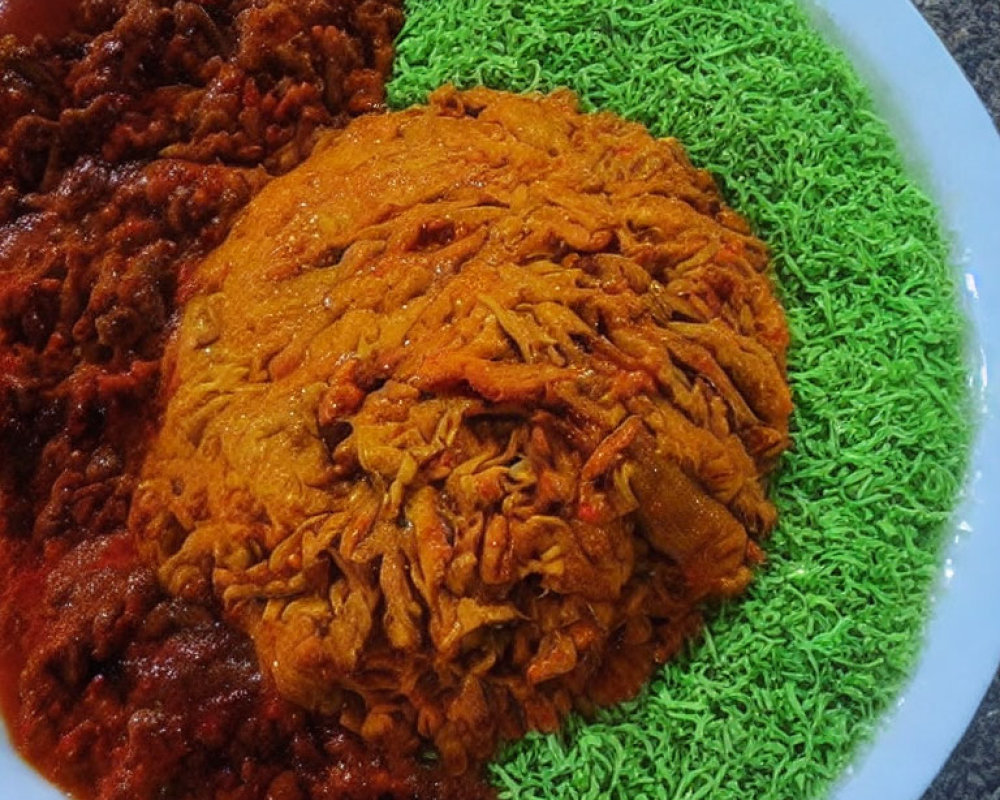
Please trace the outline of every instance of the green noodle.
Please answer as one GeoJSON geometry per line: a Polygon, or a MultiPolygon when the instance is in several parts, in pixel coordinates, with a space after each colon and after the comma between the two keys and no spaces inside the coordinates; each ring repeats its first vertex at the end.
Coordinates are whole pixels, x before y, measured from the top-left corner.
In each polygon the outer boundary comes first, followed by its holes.
{"type": "Polygon", "coordinates": [[[782,519],[767,547],[769,559],[747,596],[718,610],[703,637],[679,660],[666,666],[636,701],[600,712],[594,720],[573,719],[559,736],[533,735],[508,747],[489,771],[503,798],[755,799],[816,797],[828,789],[897,694],[915,660],[939,564],[944,531],[964,476],[970,437],[963,320],[934,206],[908,176],[888,128],[872,111],[872,102],[845,58],[825,43],[793,0],[409,0],[390,99],[398,107],[421,101],[442,82],[536,91],[569,85],[587,108],[611,109],[682,141],[696,163],[714,172],[731,204],[747,216],[770,246],[792,333],[790,374],[797,405],[793,423],[795,444],[772,488],[782,519]]]}

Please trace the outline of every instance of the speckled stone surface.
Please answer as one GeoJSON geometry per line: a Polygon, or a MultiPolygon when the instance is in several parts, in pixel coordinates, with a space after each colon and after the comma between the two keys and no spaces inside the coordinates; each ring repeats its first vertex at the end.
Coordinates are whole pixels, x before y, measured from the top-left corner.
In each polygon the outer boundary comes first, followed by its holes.
{"type": "Polygon", "coordinates": [[[990,111],[995,124],[1000,128],[1000,0],[912,0],[938,34],[962,68],[990,111]]]}
{"type": "Polygon", "coordinates": [[[1000,672],[994,678],[987,694],[968,730],[947,763],[924,796],[922,800],[1000,800],[1000,672]]]}
{"type": "MultiPolygon", "coordinates": [[[[935,30],[961,67],[990,112],[995,125],[1000,129],[1000,0],[912,0],[916,6],[935,30]]],[[[1000,671],[998,671],[983,702],[965,735],[922,800],[1000,800],[1000,671]]],[[[996,210],[1000,224],[1000,209],[996,210]]]]}

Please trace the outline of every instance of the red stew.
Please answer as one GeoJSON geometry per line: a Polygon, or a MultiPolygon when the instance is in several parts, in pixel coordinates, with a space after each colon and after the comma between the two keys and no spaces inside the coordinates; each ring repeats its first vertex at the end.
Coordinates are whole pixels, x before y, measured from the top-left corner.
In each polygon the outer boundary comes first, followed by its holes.
{"type": "Polygon", "coordinates": [[[37,35],[51,39],[66,35],[72,30],[74,13],[80,5],[80,0],[0,0],[0,36],[11,33],[23,42],[30,43],[37,35]]]}
{"type": "MultiPolygon", "coordinates": [[[[29,45],[0,37],[0,610],[0,684],[5,717],[18,749],[48,777],[83,798],[199,798],[303,800],[307,798],[480,797],[490,794],[474,776],[454,779],[409,757],[371,751],[351,732],[284,702],[261,676],[249,640],[220,622],[215,609],[168,598],[137,556],[125,526],[134,480],[156,409],[161,354],[179,305],[195,290],[189,275],[202,254],[223,239],[234,217],[267,180],[305,158],[319,129],[380,106],[401,16],[398,0],[199,0],[82,0],[74,15],[74,30],[61,38],[39,24],[38,4],[26,0],[7,4],[2,30],[44,34],[29,45]]],[[[64,18],[46,5],[53,26],[64,18]]]]}

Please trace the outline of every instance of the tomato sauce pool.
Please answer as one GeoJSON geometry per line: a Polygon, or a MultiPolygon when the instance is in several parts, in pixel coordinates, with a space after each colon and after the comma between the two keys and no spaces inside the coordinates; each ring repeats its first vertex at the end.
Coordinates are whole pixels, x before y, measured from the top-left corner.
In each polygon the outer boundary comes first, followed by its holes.
{"type": "Polygon", "coordinates": [[[72,30],[74,13],[80,4],[80,0],[0,0],[0,35],[12,34],[27,45],[38,35],[50,38],[59,38],[72,30]]]}

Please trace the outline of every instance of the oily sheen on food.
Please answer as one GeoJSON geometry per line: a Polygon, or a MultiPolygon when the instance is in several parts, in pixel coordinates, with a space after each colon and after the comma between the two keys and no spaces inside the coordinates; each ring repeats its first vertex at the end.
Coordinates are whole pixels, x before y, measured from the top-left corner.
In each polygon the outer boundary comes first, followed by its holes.
{"type": "Polygon", "coordinates": [[[445,87],[423,108],[362,118],[322,140],[305,164],[267,186],[193,277],[194,288],[166,357],[165,413],[151,444],[132,506],[129,525],[168,592],[187,601],[219,604],[226,620],[250,634],[263,669],[287,699],[329,715],[374,745],[410,752],[430,741],[455,773],[491,755],[499,740],[556,728],[566,713],[628,698],[699,626],[704,602],[740,593],[762,555],[756,543],[776,522],[764,480],[788,442],[789,393],[784,376],[787,330],[767,276],[765,247],[723,202],[709,175],[690,166],[680,145],[610,114],[580,114],[570,93],[529,96],[445,87]]]}

